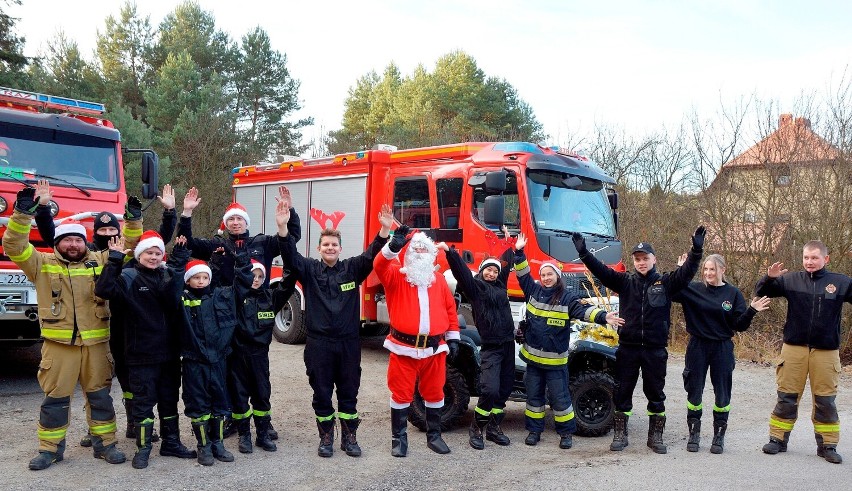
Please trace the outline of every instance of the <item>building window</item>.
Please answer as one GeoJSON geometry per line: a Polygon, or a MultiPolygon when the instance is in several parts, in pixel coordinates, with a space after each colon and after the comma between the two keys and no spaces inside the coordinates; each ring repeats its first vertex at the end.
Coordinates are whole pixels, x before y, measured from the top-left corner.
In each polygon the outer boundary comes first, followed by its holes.
{"type": "Polygon", "coordinates": [[[791,174],[790,167],[786,165],[782,165],[784,166],[779,166],[776,175],[775,181],[777,186],[789,186],[791,183],[791,174]]]}

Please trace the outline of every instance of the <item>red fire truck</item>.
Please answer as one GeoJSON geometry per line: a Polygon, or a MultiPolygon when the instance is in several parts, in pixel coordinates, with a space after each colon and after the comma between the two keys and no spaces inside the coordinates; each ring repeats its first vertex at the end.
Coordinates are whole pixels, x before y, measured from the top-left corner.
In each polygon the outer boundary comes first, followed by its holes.
{"type": "MultiPolygon", "coordinates": [[[[152,199],[157,195],[158,177],[158,157],[151,149],[123,149],[120,142],[120,134],[111,122],[101,118],[106,109],[103,104],[0,87],[0,237],[5,232],[17,193],[24,185],[31,185],[40,179],[48,180],[52,189],[51,213],[56,221],[71,217],[85,223],[91,240],[93,216],[102,211],[109,211],[121,218],[128,193],[124,181],[123,153],[142,153],[142,197],[152,199]]],[[[40,338],[35,288],[0,247],[0,339],[5,341],[34,342],[40,338]]],[[[40,251],[49,251],[53,246],[42,240],[34,225],[29,239],[40,251]]]]}
{"type": "MultiPolygon", "coordinates": [[[[499,255],[508,246],[498,229],[504,222],[513,234],[522,231],[530,238],[526,250],[534,276],[543,261],[555,261],[562,270],[568,287],[583,296],[591,289],[568,231],[582,232],[591,251],[604,262],[623,271],[622,246],[617,237],[617,194],[610,188],[615,181],[590,160],[567,151],[522,142],[468,143],[402,150],[387,147],[326,157],[234,168],[233,181],[235,199],[245,207],[252,218],[253,231],[258,224],[265,234],[276,234],[274,214],[278,186],[287,185],[293,197],[293,205],[302,218],[303,236],[297,247],[304,256],[319,258],[316,247],[321,229],[328,227],[340,229],[343,239],[343,258],[360,254],[381,227],[376,218],[382,204],[391,203],[396,221],[424,231],[435,240],[454,244],[473,271],[486,255],[499,255]]],[[[362,319],[365,329],[377,335],[390,321],[382,289],[374,274],[362,286],[362,319]]],[[[277,317],[276,339],[287,344],[304,341],[303,300],[297,292],[277,317]]],[[[524,297],[513,275],[508,286],[516,319],[520,317],[524,297]]],[[[463,302],[459,312],[472,324],[471,308],[463,302]]],[[[281,277],[280,267],[270,275],[273,282],[281,277]]]]}

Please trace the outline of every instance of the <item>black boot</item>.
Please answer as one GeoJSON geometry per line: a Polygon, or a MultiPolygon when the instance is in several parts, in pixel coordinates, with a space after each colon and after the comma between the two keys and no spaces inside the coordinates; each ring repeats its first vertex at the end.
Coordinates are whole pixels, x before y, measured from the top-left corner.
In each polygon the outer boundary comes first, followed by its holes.
{"type": "Polygon", "coordinates": [[[209,436],[208,425],[208,421],[198,421],[196,422],[192,422],[192,429],[197,441],[197,459],[198,463],[204,466],[210,466],[214,464],[214,459],[211,447],[211,442],[209,436]]]}
{"type": "Polygon", "coordinates": [[[356,433],[361,421],[358,417],[354,419],[340,419],[341,433],[341,443],[340,448],[348,455],[352,457],[361,457],[362,451],[357,441],[357,437],[356,433]]]}
{"type": "Polygon", "coordinates": [[[87,434],[82,437],[80,442],[80,446],[86,448],[90,448],[92,445],[91,434],[87,432],[87,434]]]}
{"type": "Polygon", "coordinates": [[[153,429],[153,423],[138,423],[135,425],[136,441],[137,449],[132,461],[132,468],[141,469],[147,468],[152,447],[152,444],[150,436],[153,429]]]}
{"type": "MultiPolygon", "coordinates": [[[[277,451],[277,445],[272,440],[269,435],[269,427],[271,424],[271,418],[268,414],[264,416],[254,416],[255,426],[257,435],[255,443],[259,447],[265,451],[272,452],[277,451]]],[[[242,443],[242,434],[240,437],[242,443]]],[[[250,434],[249,436],[249,443],[250,441],[250,434]]]]}
{"type": "Polygon", "coordinates": [[[780,440],[775,437],[770,437],[770,441],[762,447],[762,452],[772,455],[787,451],[787,445],[789,441],[789,432],[785,432],[784,435],[783,440],[780,440]]]}
{"type": "Polygon", "coordinates": [[[93,435],[92,438],[93,450],[93,454],[95,458],[103,459],[110,464],[119,464],[125,462],[126,458],[125,454],[118,449],[115,442],[109,445],[104,445],[102,437],[93,435]]]}
{"type": "Polygon", "coordinates": [[[65,448],[65,441],[64,439],[58,443],[56,452],[51,452],[43,450],[39,451],[39,454],[34,458],[29,461],[29,470],[42,470],[47,468],[54,463],[62,462],[65,448]]]}
{"type": "Polygon", "coordinates": [[[714,421],[714,435],[710,449],[711,453],[715,454],[719,454],[723,453],[724,443],[724,438],[727,426],[727,423],[724,421],[714,421]]]}
{"type": "Polygon", "coordinates": [[[647,446],[652,449],[655,453],[662,454],[667,454],[667,448],[663,441],[663,433],[666,421],[666,416],[662,415],[651,415],[649,419],[649,432],[647,446]]]}
{"type": "Polygon", "coordinates": [[[124,398],[122,400],[125,411],[126,417],[126,426],[125,437],[131,439],[136,439],[135,426],[133,425],[132,410],[133,404],[132,399],[124,398]]]}
{"type": "Polygon", "coordinates": [[[268,434],[270,439],[273,440],[278,440],[279,436],[277,432],[274,428],[273,425],[270,419],[269,428],[266,434],[268,434]]]}
{"type": "Polygon", "coordinates": [[[212,416],[209,421],[210,433],[211,448],[213,456],[218,460],[224,462],[234,462],[234,455],[226,449],[223,442],[224,436],[224,428],[225,418],[220,416],[212,416]]]}
{"type": "Polygon", "coordinates": [[[613,440],[610,446],[610,451],[621,451],[628,446],[628,426],[629,416],[623,412],[615,411],[614,415],[613,440]]]}
{"type": "Polygon", "coordinates": [[[490,415],[483,415],[475,410],[474,414],[475,416],[469,429],[469,443],[471,447],[478,450],[482,450],[485,446],[483,436],[483,430],[489,423],[490,419],[490,415]]]}
{"type": "Polygon", "coordinates": [[[505,415],[503,411],[496,413],[492,411],[486,430],[486,439],[501,446],[506,446],[510,445],[510,440],[503,432],[500,425],[505,415]]]}
{"type": "Polygon", "coordinates": [[[838,464],[842,463],[842,457],[836,450],[836,444],[824,444],[823,436],[815,433],[815,436],[817,444],[817,456],[823,458],[828,462],[838,464]]]}
{"type": "Polygon", "coordinates": [[[242,419],[236,420],[236,425],[239,437],[238,440],[238,449],[240,453],[253,453],[253,450],[250,419],[247,417],[242,419]]]}
{"type": "MultiPolygon", "coordinates": [[[[162,435],[162,441],[159,452],[160,456],[169,456],[187,459],[192,459],[197,458],[197,452],[188,448],[181,442],[180,437],[178,415],[160,419],[160,432],[162,435]]],[[[153,441],[153,428],[152,433],[151,441],[153,441]]]]}
{"type": "Polygon", "coordinates": [[[425,410],[426,414],[427,432],[427,447],[439,454],[446,454],[450,453],[450,449],[441,437],[441,424],[442,408],[434,408],[426,407],[425,410]]]}
{"type": "Polygon", "coordinates": [[[238,434],[239,425],[239,421],[228,416],[225,420],[223,434],[223,438],[227,438],[236,434],[238,434]]]}
{"type": "MultiPolygon", "coordinates": [[[[692,452],[697,452],[700,447],[700,438],[701,420],[697,418],[688,418],[687,421],[689,433],[689,437],[687,445],[687,451],[692,452]]],[[[714,431],[715,429],[715,422],[714,424],[714,431]]],[[[715,442],[715,436],[714,439],[715,442]]]]}
{"type": "Polygon", "coordinates": [[[324,421],[317,421],[317,424],[320,440],[317,453],[321,457],[331,457],[333,454],[334,433],[335,419],[334,418],[324,421]]]}
{"type": "Polygon", "coordinates": [[[526,436],[525,441],[524,443],[529,446],[533,446],[537,445],[540,440],[540,435],[542,435],[538,432],[529,432],[527,438],[526,436]]]}
{"type": "Polygon", "coordinates": [[[391,408],[392,430],[392,456],[397,457],[406,457],[408,444],[407,433],[407,422],[409,407],[399,409],[391,408]]]}

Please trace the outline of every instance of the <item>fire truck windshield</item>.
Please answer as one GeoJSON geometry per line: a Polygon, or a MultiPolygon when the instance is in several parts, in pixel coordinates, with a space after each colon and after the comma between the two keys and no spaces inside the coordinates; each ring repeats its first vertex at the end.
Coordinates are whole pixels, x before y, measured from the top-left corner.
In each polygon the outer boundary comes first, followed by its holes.
{"type": "Polygon", "coordinates": [[[41,176],[51,178],[51,185],[111,191],[117,191],[119,187],[117,160],[117,146],[115,141],[92,136],[31,127],[4,126],[4,134],[0,139],[7,148],[6,154],[0,161],[0,180],[12,180],[33,182],[41,176]]]}
{"type": "Polygon", "coordinates": [[[575,232],[607,238],[616,238],[615,227],[612,214],[603,184],[599,181],[548,171],[529,170],[527,177],[527,186],[533,221],[537,231],[575,232]]]}

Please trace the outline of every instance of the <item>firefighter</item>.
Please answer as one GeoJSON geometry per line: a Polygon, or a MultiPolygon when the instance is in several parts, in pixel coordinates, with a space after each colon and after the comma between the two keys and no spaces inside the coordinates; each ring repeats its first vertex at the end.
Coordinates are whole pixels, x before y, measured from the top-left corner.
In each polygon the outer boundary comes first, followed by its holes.
{"type": "Polygon", "coordinates": [[[756,294],[771,297],[784,297],[787,301],[787,315],[784,327],[781,360],[777,368],[777,403],[770,417],[769,426],[770,441],[761,449],[768,454],[786,452],[790,434],[797,419],[799,401],[802,397],[806,381],[810,382],[813,401],[812,418],[817,446],[817,455],[829,462],[839,464],[843,459],[836,449],[839,440],[840,424],[835,401],[841,368],[839,354],[842,306],[844,302],[852,303],[852,277],[826,270],[829,259],[827,247],[821,241],[811,240],[803,246],[803,272],[789,272],[779,261],[768,267],[767,274],[756,284],[756,294]]]}
{"type": "Polygon", "coordinates": [[[377,217],[382,228],[362,255],[340,260],[342,249],[341,236],[339,230],[327,229],[321,231],[317,250],[323,260],[303,257],[296,249],[294,239],[287,231],[292,220],[289,191],[282,186],[282,198],[278,203],[276,214],[282,261],[287,268],[292,269],[301,282],[305,303],[307,337],[304,352],[304,359],[309,382],[314,393],[312,402],[320,438],[318,456],[332,457],[335,416],[340,419],[341,435],[341,448],[347,455],[355,457],[362,455],[356,433],[361,420],[356,407],[360,380],[360,285],[373,270],[373,260],[387,240],[393,220],[391,209],[386,203],[377,217]],[[332,393],[336,387],[338,406],[336,413],[332,401],[332,393]]]}
{"type": "MultiPolygon", "coordinates": [[[[252,288],[243,302],[237,305],[237,325],[232,344],[233,350],[228,362],[229,370],[228,382],[232,405],[232,419],[237,426],[239,437],[238,448],[241,453],[253,453],[251,438],[250,420],[253,415],[257,436],[255,444],[266,451],[276,451],[277,447],[268,434],[271,420],[269,352],[275,321],[274,303],[275,291],[262,288],[266,275],[265,267],[256,260],[251,260],[251,271],[253,275],[252,288]]],[[[295,281],[290,278],[280,280],[275,290],[290,289],[289,293],[283,293],[289,297],[295,287],[295,281]]]]}
{"type": "Polygon", "coordinates": [[[199,465],[208,466],[214,464],[214,458],[223,462],[232,462],[235,456],[223,446],[224,421],[231,412],[230,401],[226,386],[227,374],[227,358],[231,351],[232,338],[237,322],[235,313],[238,304],[243,302],[250,290],[253,280],[248,252],[245,248],[237,249],[229,242],[224,245],[226,253],[232,256],[232,262],[238,268],[233,287],[210,287],[212,271],[204,261],[194,260],[187,263],[184,278],[186,284],[182,298],[181,354],[183,362],[183,400],[186,414],[191,420],[197,443],[199,465]]]}
{"type": "Polygon", "coordinates": [[[391,392],[392,452],[393,457],[406,457],[408,445],[407,432],[407,414],[414,395],[415,383],[425,402],[427,447],[439,454],[447,454],[451,452],[441,434],[441,422],[447,361],[451,362],[457,357],[460,337],[455,301],[443,275],[434,274],[438,248],[423,232],[409,234],[409,226],[403,225],[397,229],[392,240],[388,242],[374,260],[374,268],[385,290],[391,325],[390,332],[383,345],[389,350],[388,385],[391,392]],[[403,266],[397,258],[401,250],[410,241],[403,266]]]}
{"type": "MultiPolygon", "coordinates": [[[[112,309],[124,311],[122,331],[126,333],[126,359],[129,381],[129,389],[134,395],[130,418],[134,425],[137,449],[131,465],[138,469],[147,468],[152,447],[154,419],[153,406],[157,405],[160,418],[160,430],[162,437],[160,455],[194,459],[198,455],[184,446],[179,439],[178,406],[180,382],[179,333],[170,320],[179,312],[179,301],[183,286],[183,268],[187,254],[173,253],[170,267],[164,267],[165,244],[162,237],[155,231],[145,231],[133,252],[136,263],[133,268],[124,268],[125,251],[123,239],[111,239],[109,260],[95,288],[96,295],[110,300],[112,309]]],[[[176,241],[176,250],[183,247],[186,239],[179,237],[176,241]]]]}
{"type": "MultiPolygon", "coordinates": [[[[33,216],[38,205],[34,188],[28,186],[18,192],[14,210],[3,239],[4,251],[22,270],[36,287],[43,336],[42,355],[38,376],[39,383],[45,394],[38,423],[39,455],[30,461],[29,469],[42,470],[63,459],[71,396],[78,381],[86,398],[87,416],[95,457],[116,464],[124,462],[126,457],[116,446],[116,428],[114,407],[110,392],[112,376],[112,362],[109,350],[109,309],[106,301],[94,295],[94,285],[108,254],[89,251],[85,244],[86,230],[79,222],[62,223],[56,228],[53,253],[38,252],[28,241],[33,216]]],[[[129,247],[135,247],[141,232],[141,202],[132,196],[127,202],[125,216],[127,223],[124,233],[129,247]]]]}
{"type": "Polygon", "coordinates": [[[615,378],[616,384],[614,399],[615,408],[613,441],[610,447],[610,451],[622,451],[628,444],[627,424],[632,411],[632,396],[641,370],[643,381],[643,389],[648,401],[647,408],[649,423],[647,446],[660,455],[668,452],[663,437],[666,420],[664,387],[668,354],[667,349],[670,322],[671,298],[687,287],[699,267],[706,231],[703,226],[699,226],[692,237],[692,247],[685,263],[670,273],[657,273],[655,250],[649,242],[640,242],[631,251],[635,272],[618,272],[606,266],[587,250],[584,237],[579,233],[572,233],[572,239],[580,258],[592,274],[606,287],[619,294],[620,310],[625,323],[619,330],[619,346],[616,352],[615,378]]]}
{"type": "MultiPolygon", "coordinates": [[[[136,438],[132,416],[133,395],[129,388],[128,371],[125,355],[125,338],[123,330],[124,323],[123,319],[124,313],[121,308],[111,311],[110,349],[115,363],[114,371],[123,395],[122,400],[126,416],[125,438],[136,438]]],[[[54,235],[55,225],[49,204],[52,198],[52,192],[49,185],[49,180],[44,179],[37,181],[36,192],[38,203],[35,220],[40,235],[45,242],[52,243],[54,235]]],[[[121,227],[118,218],[110,212],[102,211],[93,217],[93,241],[86,244],[91,251],[104,251],[108,249],[109,241],[114,237],[118,237],[121,227]]],[[[160,237],[167,243],[171,240],[177,221],[175,209],[175,197],[171,187],[168,183],[163,190],[163,195],[157,197],[164,209],[159,232],[160,237]]],[[[91,447],[91,436],[87,434],[81,439],[80,446],[91,447]]],[[[158,433],[154,430],[150,437],[153,442],[159,441],[158,433]]],[[[125,267],[132,267],[136,260],[125,262],[125,267]]]]}
{"type": "MultiPolygon", "coordinates": [[[[507,282],[511,269],[508,265],[513,256],[512,247],[508,248],[501,258],[488,257],[481,262],[476,275],[472,276],[470,271],[455,249],[442,243],[437,246],[445,251],[449,267],[458,283],[458,290],[471,302],[476,328],[482,339],[480,355],[481,359],[480,394],[479,400],[474,409],[474,417],[469,430],[469,443],[473,449],[484,450],[483,431],[486,439],[502,446],[510,445],[510,440],[503,432],[500,425],[505,415],[504,410],[513,386],[515,363],[514,323],[507,293],[507,282]]],[[[505,225],[503,231],[505,239],[511,237],[505,225]]]]}
{"type": "Polygon", "coordinates": [[[527,326],[524,331],[524,342],[520,350],[520,356],[527,364],[524,380],[527,396],[525,415],[525,426],[529,433],[525,441],[525,445],[536,446],[544,429],[545,404],[548,394],[554,415],[555,429],[560,436],[559,449],[570,449],[573,445],[573,434],[576,430],[575,416],[568,385],[569,378],[567,353],[569,349],[571,331],[570,324],[572,318],[604,325],[608,324],[623,325],[623,320],[614,312],[609,313],[595,306],[582,304],[579,297],[567,289],[561,271],[552,262],[543,262],[539,269],[540,284],[535,282],[530,275],[530,267],[523,250],[527,241],[525,234],[520,233],[515,244],[514,262],[516,274],[525,297],[527,326]]]}
{"type": "MultiPolygon", "coordinates": [[[[687,396],[687,422],[689,434],[687,450],[693,452],[699,451],[702,408],[702,400],[708,368],[716,402],[713,408],[713,419],[714,435],[710,449],[713,454],[722,454],[724,447],[724,439],[731,407],[732,374],[735,364],[733,334],[747,330],[756,314],[768,308],[770,301],[768,297],[754,298],[749,306],[740,290],[725,281],[726,262],[721,255],[713,254],[706,258],[702,267],[703,282],[690,282],[688,287],[673,297],[673,301],[682,304],[686,323],[686,329],[690,336],[686,352],[683,380],[687,396]]],[[[678,259],[679,267],[687,260],[685,254],[678,259]]]]}

